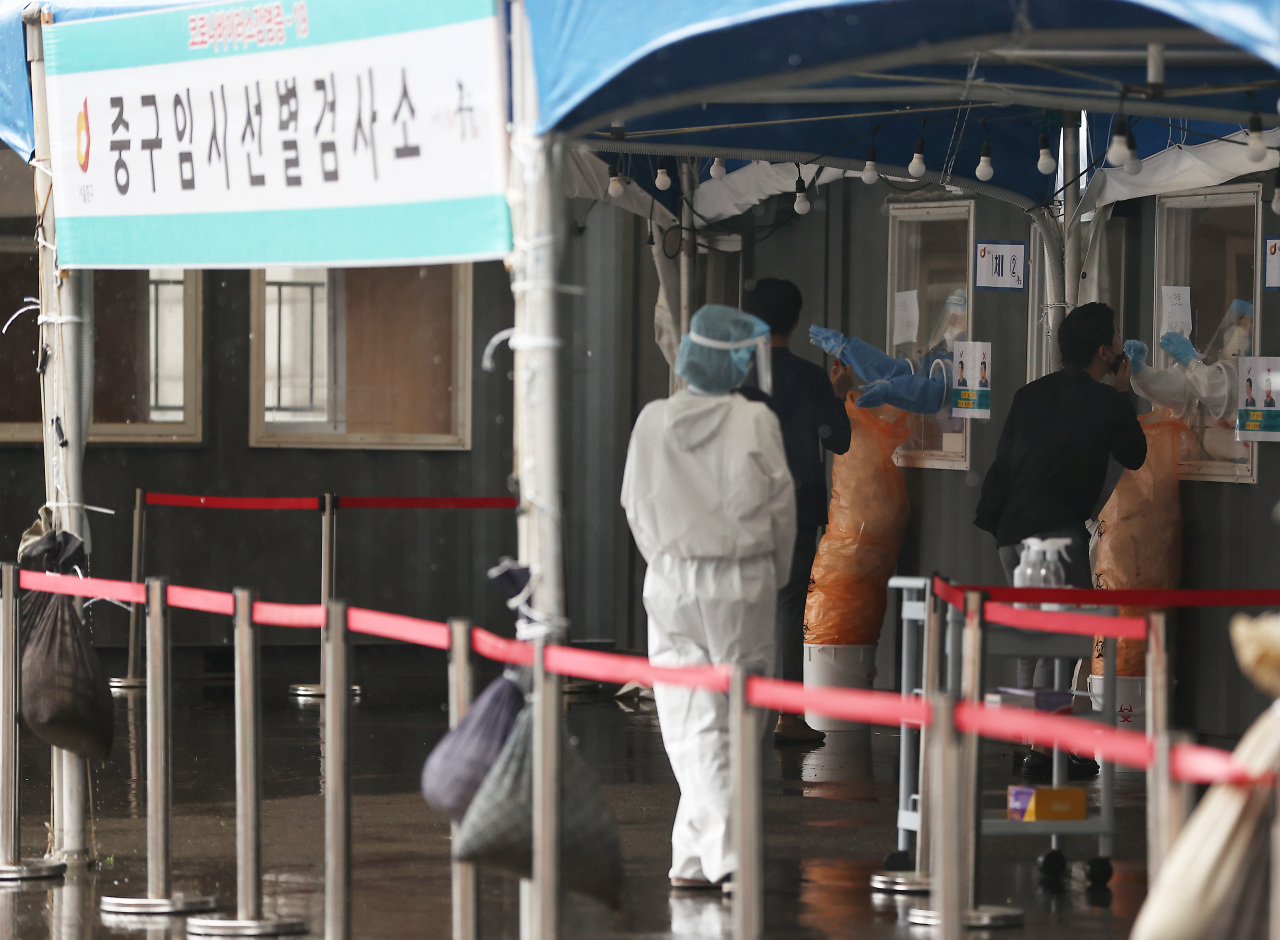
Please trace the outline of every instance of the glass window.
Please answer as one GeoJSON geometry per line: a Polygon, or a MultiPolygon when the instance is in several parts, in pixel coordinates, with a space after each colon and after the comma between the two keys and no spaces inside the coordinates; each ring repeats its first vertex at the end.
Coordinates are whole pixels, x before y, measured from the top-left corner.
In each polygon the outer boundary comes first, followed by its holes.
{"type": "MultiPolygon", "coordinates": [[[[1253,315],[1259,288],[1260,188],[1256,185],[1219,188],[1201,193],[1162,197],[1157,200],[1155,306],[1152,339],[1154,366],[1168,368],[1174,361],[1156,346],[1163,331],[1163,286],[1189,287],[1192,324],[1191,341],[1207,363],[1231,356],[1252,355],[1258,341],[1258,318],[1253,315]]],[[[1230,482],[1256,482],[1256,448],[1249,443],[1235,441],[1234,422],[1214,419],[1202,405],[1188,420],[1192,433],[1184,437],[1179,473],[1182,478],[1230,482]]]]}
{"type": "MultiPolygon", "coordinates": [[[[172,269],[74,272],[71,276],[80,278],[80,301],[92,307],[94,324],[94,376],[89,441],[198,442],[201,438],[200,368],[201,329],[200,279],[198,273],[172,269]]],[[[0,367],[9,378],[6,395],[0,398],[0,440],[41,441],[40,379],[35,370],[40,339],[35,310],[14,317],[0,345],[0,367]]],[[[14,311],[39,293],[38,251],[26,238],[0,244],[0,310],[14,311]]]]}
{"type": "MultiPolygon", "coordinates": [[[[890,254],[887,349],[893,356],[912,360],[916,369],[928,374],[938,360],[950,360],[954,351],[954,342],[968,340],[971,327],[969,298],[972,293],[972,202],[890,207],[890,254]],[[904,298],[909,309],[905,333],[901,305],[904,298]],[[916,320],[914,332],[908,328],[911,316],[916,320]]],[[[936,415],[910,415],[911,436],[897,452],[896,459],[904,466],[968,469],[968,421],[951,417],[949,403],[936,415]]]]}
{"type": "Polygon", "coordinates": [[[258,273],[254,287],[252,445],[261,446],[469,449],[471,268],[468,264],[395,268],[302,269],[272,268],[258,273]]]}

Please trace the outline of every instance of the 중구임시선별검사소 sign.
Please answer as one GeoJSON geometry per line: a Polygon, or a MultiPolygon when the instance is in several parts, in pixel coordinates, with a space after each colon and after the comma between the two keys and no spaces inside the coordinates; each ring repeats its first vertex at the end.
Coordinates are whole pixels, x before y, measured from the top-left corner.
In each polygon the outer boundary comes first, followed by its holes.
{"type": "Polygon", "coordinates": [[[59,266],[96,268],[164,266],[197,267],[330,266],[462,261],[502,257],[512,244],[507,203],[507,110],[501,34],[494,0],[391,0],[367,8],[331,0],[284,0],[270,3],[220,4],[51,24],[44,31],[59,266]]]}

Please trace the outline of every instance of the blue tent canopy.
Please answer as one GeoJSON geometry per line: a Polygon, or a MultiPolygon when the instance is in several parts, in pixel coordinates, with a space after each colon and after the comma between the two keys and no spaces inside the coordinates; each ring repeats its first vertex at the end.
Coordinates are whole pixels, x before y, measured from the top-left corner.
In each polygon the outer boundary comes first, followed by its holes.
{"type": "Polygon", "coordinates": [[[625,124],[625,151],[750,155],[775,160],[785,154],[863,160],[874,131],[879,163],[905,167],[922,137],[928,168],[971,178],[984,143],[990,142],[994,183],[1043,205],[1053,197],[1054,180],[1035,171],[1041,133],[1048,133],[1055,154],[1062,115],[1084,110],[1097,117],[1092,137],[1109,133],[1109,114],[1137,115],[1133,130],[1144,155],[1197,131],[1219,135],[1241,129],[1256,107],[1267,127],[1277,123],[1274,105],[1280,85],[1280,0],[1244,0],[1224,5],[1186,0],[984,0],[963,4],[940,0],[655,0],[638,10],[584,0],[528,0],[543,131],[604,142],[614,136],[610,125],[625,124]],[[1150,83],[1148,48],[1159,43],[1151,61],[1163,68],[1163,82],[1150,83]]]}

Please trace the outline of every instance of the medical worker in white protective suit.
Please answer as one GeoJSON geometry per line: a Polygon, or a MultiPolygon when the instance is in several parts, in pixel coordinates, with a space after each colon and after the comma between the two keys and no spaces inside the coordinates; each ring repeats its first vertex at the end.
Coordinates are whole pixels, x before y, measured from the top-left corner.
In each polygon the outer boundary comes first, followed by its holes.
{"type": "MultiPolygon", "coordinates": [[[[796,523],[793,481],[788,469],[778,420],[767,406],[732,393],[746,378],[754,355],[762,389],[768,391],[769,327],[760,319],[728,306],[706,305],[697,312],[680,344],[675,369],[689,387],[643,408],[632,433],[620,495],[635,541],[648,566],[642,594],[648,616],[649,661],[663,667],[741,664],[770,675],[774,662],[777,587],[789,577],[796,523]]],[[[681,794],[672,835],[671,885],[678,888],[713,887],[731,879],[738,860],[730,839],[730,781],[727,695],[663,683],[654,690],[662,736],[681,794]]]]}

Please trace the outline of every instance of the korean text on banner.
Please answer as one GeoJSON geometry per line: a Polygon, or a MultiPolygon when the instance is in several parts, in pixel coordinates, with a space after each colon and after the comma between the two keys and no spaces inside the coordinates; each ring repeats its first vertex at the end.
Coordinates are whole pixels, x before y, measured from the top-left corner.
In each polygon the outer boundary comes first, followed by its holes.
{"type": "Polygon", "coordinates": [[[976,247],[975,288],[980,289],[1005,290],[1025,290],[1024,274],[1026,247],[1025,243],[999,242],[979,242],[976,247]]]}
{"type": "Polygon", "coordinates": [[[506,199],[507,113],[501,31],[494,0],[389,0],[364,13],[339,0],[286,0],[252,4],[221,4],[58,23],[46,27],[47,82],[60,266],[108,268],[162,266],[200,267],[327,266],[452,262],[502,257],[511,247],[506,199]]]}

